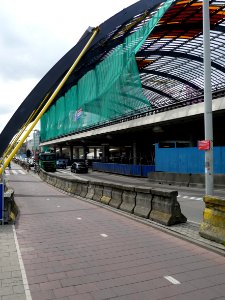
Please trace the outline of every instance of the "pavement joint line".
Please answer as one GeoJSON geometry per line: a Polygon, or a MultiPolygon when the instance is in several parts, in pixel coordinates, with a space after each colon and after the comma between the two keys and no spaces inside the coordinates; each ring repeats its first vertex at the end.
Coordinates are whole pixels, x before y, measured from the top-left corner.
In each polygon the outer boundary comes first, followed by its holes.
{"type": "Polygon", "coordinates": [[[30,291],[28,282],[24,265],[18,241],[15,228],[15,225],[12,225],[13,232],[14,238],[15,243],[18,257],[20,267],[23,283],[24,288],[26,297],[26,300],[32,300],[31,294],[30,291]]]}
{"type": "Polygon", "coordinates": [[[182,284],[180,282],[173,277],[171,276],[164,276],[164,278],[170,282],[175,285],[180,284],[182,284]]]}

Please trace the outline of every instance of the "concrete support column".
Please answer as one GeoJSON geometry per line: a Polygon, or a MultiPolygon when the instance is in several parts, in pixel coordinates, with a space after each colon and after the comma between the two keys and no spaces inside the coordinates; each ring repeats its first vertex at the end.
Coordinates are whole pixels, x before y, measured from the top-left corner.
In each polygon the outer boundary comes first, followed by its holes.
{"type": "Polygon", "coordinates": [[[94,159],[98,158],[97,157],[97,148],[94,148],[94,159]]]}
{"type": "Polygon", "coordinates": [[[87,159],[87,155],[89,152],[89,148],[86,146],[84,146],[83,149],[83,156],[85,160],[87,159]]]}
{"type": "Polygon", "coordinates": [[[75,159],[79,159],[79,148],[75,148],[74,151],[75,149],[75,159]]]}
{"type": "Polygon", "coordinates": [[[70,145],[70,160],[73,160],[73,145],[70,145]]]}
{"type": "Polygon", "coordinates": [[[133,164],[136,165],[137,163],[137,147],[136,142],[133,142],[133,164]]]}
{"type": "Polygon", "coordinates": [[[107,163],[109,160],[109,145],[102,145],[102,162],[103,162],[107,163]]]}
{"type": "Polygon", "coordinates": [[[59,146],[59,156],[62,157],[62,146],[59,146]]]}

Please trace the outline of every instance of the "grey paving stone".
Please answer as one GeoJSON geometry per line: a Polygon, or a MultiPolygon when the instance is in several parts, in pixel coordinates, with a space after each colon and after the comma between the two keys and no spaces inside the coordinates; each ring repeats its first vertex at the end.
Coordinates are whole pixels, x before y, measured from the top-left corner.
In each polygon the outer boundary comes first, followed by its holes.
{"type": "Polygon", "coordinates": [[[16,294],[14,295],[4,296],[3,295],[2,300],[27,300],[25,294],[16,294]]]}
{"type": "Polygon", "coordinates": [[[0,292],[0,296],[10,295],[13,294],[13,290],[12,287],[1,287],[0,292]]]}

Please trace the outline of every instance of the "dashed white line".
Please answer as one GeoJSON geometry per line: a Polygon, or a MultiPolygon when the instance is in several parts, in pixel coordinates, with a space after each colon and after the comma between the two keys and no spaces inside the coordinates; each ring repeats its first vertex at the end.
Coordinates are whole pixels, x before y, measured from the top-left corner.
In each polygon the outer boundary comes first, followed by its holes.
{"type": "Polygon", "coordinates": [[[62,206],[58,205],[57,208],[60,208],[62,206]]]}
{"type": "Polygon", "coordinates": [[[45,200],[49,201],[51,199],[48,198],[45,200]]]}
{"type": "Polygon", "coordinates": [[[184,199],[188,199],[193,200],[202,201],[202,198],[201,197],[197,197],[183,196],[179,195],[176,197],[184,199]]]}
{"type": "Polygon", "coordinates": [[[180,284],[180,282],[173,277],[171,276],[164,276],[164,278],[173,284],[178,285],[176,284],[180,284]]]}
{"type": "Polygon", "coordinates": [[[23,175],[25,175],[25,172],[22,170],[18,170],[19,173],[23,175]]]}
{"type": "Polygon", "coordinates": [[[103,237],[108,237],[108,235],[106,234],[99,234],[103,237]]]}
{"type": "Polygon", "coordinates": [[[195,200],[199,201],[203,201],[203,199],[201,198],[196,198],[195,200]]]}
{"type": "Polygon", "coordinates": [[[82,220],[82,218],[80,217],[78,217],[77,220],[82,220]]]}

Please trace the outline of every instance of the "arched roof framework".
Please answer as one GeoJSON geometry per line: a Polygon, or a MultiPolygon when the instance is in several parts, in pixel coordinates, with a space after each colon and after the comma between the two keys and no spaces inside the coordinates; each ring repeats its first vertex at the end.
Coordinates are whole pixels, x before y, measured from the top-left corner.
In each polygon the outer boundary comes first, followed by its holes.
{"type": "MultiPolygon", "coordinates": [[[[182,102],[192,97],[202,96],[204,84],[203,69],[203,47],[202,24],[202,1],[197,0],[185,1],[174,1],[173,5],[169,8],[142,46],[136,57],[144,92],[154,109],[182,102]]],[[[61,91],[58,97],[62,95],[85,74],[108,56],[116,46],[123,42],[126,37],[140,28],[151,16],[162,0],[141,0],[119,13],[100,25],[100,32],[83,58],[61,91]]],[[[15,134],[25,122],[29,116],[40,104],[49,91],[53,91],[73,61],[79,54],[89,37],[91,32],[87,31],[73,48],[52,68],[30,93],[15,113],[0,135],[0,155],[15,134]]],[[[225,0],[217,1],[210,1],[211,52],[212,66],[212,92],[225,88],[225,0]]]]}

